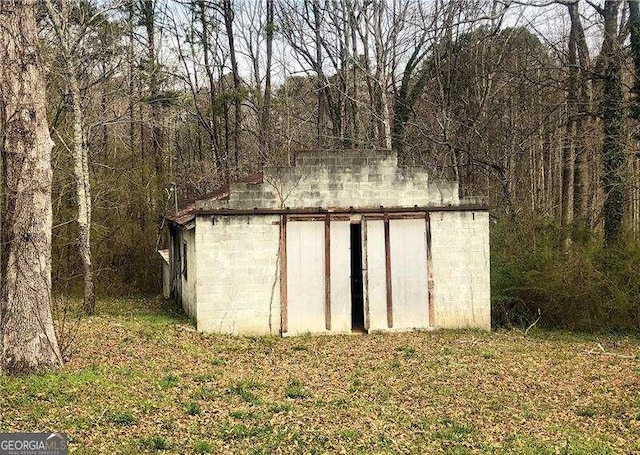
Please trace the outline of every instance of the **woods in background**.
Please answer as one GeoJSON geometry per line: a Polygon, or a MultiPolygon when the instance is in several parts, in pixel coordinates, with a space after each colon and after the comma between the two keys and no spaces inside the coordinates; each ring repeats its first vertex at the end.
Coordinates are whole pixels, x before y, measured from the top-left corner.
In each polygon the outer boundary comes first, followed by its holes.
{"type": "Polygon", "coordinates": [[[199,196],[229,181],[269,165],[285,165],[296,151],[312,149],[396,149],[402,164],[424,166],[434,175],[457,179],[461,198],[480,197],[501,221],[534,227],[556,225],[559,233],[558,247],[566,249],[585,238],[600,239],[611,249],[640,231],[640,156],[638,152],[640,41],[638,6],[633,2],[606,1],[599,4],[584,1],[530,2],[474,0],[392,1],[318,0],[213,1],[209,0],[48,0],[41,5],[39,20],[47,74],[49,119],[54,142],[53,252],[55,289],[68,292],[83,282],[87,311],[93,311],[93,277],[100,292],[157,291],[159,275],[155,250],[159,233],[158,216],[180,201],[199,196]]]}

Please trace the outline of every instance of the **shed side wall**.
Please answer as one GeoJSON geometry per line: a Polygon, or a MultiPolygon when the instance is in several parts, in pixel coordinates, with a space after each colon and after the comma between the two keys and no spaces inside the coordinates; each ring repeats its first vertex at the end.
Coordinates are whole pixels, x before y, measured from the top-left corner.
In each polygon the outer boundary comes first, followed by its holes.
{"type": "Polygon", "coordinates": [[[196,289],[197,285],[196,242],[194,229],[182,231],[180,244],[181,252],[181,260],[184,261],[184,246],[186,243],[187,249],[186,268],[187,274],[185,279],[184,266],[181,264],[182,305],[186,313],[190,318],[195,319],[197,311],[197,300],[196,289]]]}

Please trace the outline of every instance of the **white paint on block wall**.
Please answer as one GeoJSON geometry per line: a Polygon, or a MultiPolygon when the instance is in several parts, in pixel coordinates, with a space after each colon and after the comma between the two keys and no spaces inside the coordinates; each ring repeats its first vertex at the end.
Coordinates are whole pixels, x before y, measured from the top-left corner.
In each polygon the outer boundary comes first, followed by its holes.
{"type": "Polygon", "coordinates": [[[253,335],[260,334],[278,334],[280,329],[279,246],[279,227],[275,222],[280,221],[278,216],[251,216],[249,217],[215,217],[213,223],[211,217],[198,217],[196,225],[196,240],[200,246],[197,251],[197,275],[198,312],[197,321],[198,331],[253,335]]]}
{"type": "Polygon", "coordinates": [[[432,252],[434,285],[435,326],[446,328],[472,327],[490,329],[490,301],[489,216],[487,212],[433,212],[430,217],[431,223],[432,252]]]}

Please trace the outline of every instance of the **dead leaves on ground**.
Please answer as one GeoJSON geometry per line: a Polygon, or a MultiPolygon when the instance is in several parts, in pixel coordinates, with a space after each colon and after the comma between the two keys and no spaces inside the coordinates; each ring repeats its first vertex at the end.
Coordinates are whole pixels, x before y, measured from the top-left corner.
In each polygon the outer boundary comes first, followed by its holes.
{"type": "Polygon", "coordinates": [[[640,452],[640,340],[627,337],[590,337],[550,332],[534,332],[525,338],[518,332],[445,331],[359,336],[276,338],[205,335],[186,329],[188,323],[155,300],[101,301],[108,311],[81,323],[75,354],[60,374],[17,379],[0,377],[0,431],[64,431],[71,437],[71,450],[80,453],[135,453],[161,451],[175,453],[551,453],[625,453],[640,452]]]}

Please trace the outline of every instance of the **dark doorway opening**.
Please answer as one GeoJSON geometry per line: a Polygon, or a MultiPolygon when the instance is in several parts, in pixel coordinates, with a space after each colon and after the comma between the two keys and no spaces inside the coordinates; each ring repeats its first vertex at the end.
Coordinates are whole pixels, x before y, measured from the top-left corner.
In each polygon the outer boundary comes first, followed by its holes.
{"type": "Polygon", "coordinates": [[[362,262],[362,237],[361,224],[351,224],[350,229],[351,282],[351,326],[353,331],[365,332],[364,313],[364,300],[363,285],[362,262]]]}

